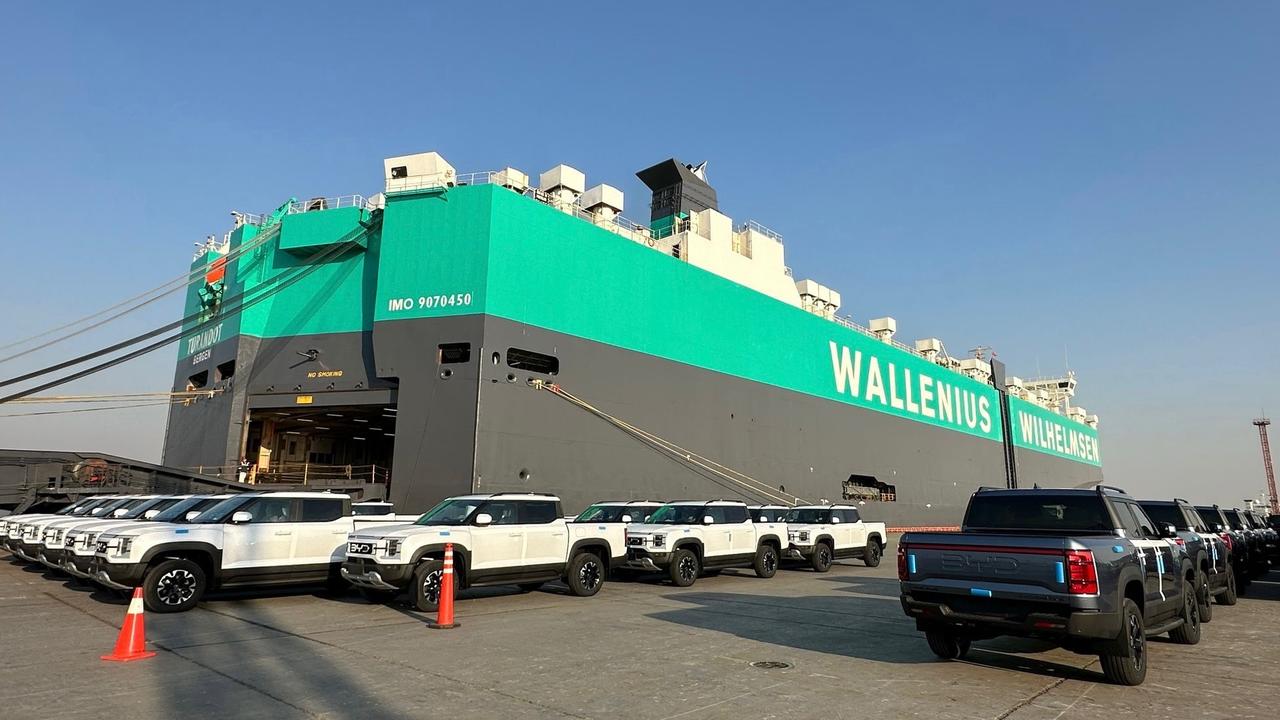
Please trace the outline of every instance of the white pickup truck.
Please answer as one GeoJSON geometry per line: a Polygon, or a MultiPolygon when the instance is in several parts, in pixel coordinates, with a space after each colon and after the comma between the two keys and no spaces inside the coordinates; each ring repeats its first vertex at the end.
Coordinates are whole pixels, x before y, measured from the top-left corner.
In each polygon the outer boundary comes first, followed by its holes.
{"type": "Polygon", "coordinates": [[[231,497],[206,510],[186,524],[143,523],[98,534],[90,575],[98,582],[111,588],[127,590],[142,586],[146,608],[154,612],[179,612],[193,608],[208,590],[227,587],[272,586],[326,582],[339,583],[338,570],[345,552],[347,535],[362,523],[404,522],[404,518],[388,515],[353,517],[349,495],[314,492],[250,492],[231,497]]]}
{"type": "Polygon", "coordinates": [[[18,557],[29,562],[42,562],[41,556],[44,552],[46,540],[57,537],[58,530],[64,525],[89,519],[103,519],[117,517],[126,513],[128,509],[147,500],[148,496],[133,495],[104,498],[102,502],[92,505],[85,505],[82,512],[73,512],[67,515],[54,515],[33,516],[23,519],[18,523],[15,534],[9,536],[9,546],[18,557]]]}
{"type": "Polygon", "coordinates": [[[627,568],[666,572],[674,585],[681,587],[691,586],[704,571],[711,573],[730,567],[752,567],[760,578],[771,578],[776,573],[787,536],[786,525],[780,522],[754,522],[746,505],[742,502],[726,501],[696,501],[670,503],[655,511],[646,523],[630,525],[627,529],[627,568]]]}
{"type": "Polygon", "coordinates": [[[789,543],[785,558],[808,561],[816,572],[827,572],[836,559],[849,558],[861,558],[868,567],[878,566],[883,553],[887,536],[885,523],[863,521],[855,505],[825,505],[800,506],[789,509],[786,516],[789,543]]]}
{"type": "Polygon", "coordinates": [[[612,565],[625,557],[624,524],[564,519],[560,501],[556,496],[528,493],[500,493],[452,497],[441,502],[412,524],[356,530],[349,538],[341,575],[375,601],[389,601],[407,590],[415,607],[425,611],[434,610],[439,602],[445,544],[453,544],[456,592],[467,587],[490,585],[516,585],[529,592],[546,582],[563,579],[575,596],[592,596],[600,590],[612,565]]]}
{"type": "Polygon", "coordinates": [[[0,518],[0,545],[16,554],[16,548],[20,534],[19,529],[21,525],[46,518],[83,516],[93,508],[99,506],[116,499],[116,496],[99,496],[90,498],[85,498],[66,506],[55,512],[44,512],[12,514],[0,518]]]}
{"type": "Polygon", "coordinates": [[[217,495],[173,496],[140,511],[136,508],[120,519],[86,521],[66,530],[63,547],[64,551],[61,557],[61,569],[79,580],[93,580],[91,569],[95,556],[97,539],[100,534],[135,529],[138,523],[185,523],[198,516],[200,512],[236,495],[224,494],[217,495]]]}

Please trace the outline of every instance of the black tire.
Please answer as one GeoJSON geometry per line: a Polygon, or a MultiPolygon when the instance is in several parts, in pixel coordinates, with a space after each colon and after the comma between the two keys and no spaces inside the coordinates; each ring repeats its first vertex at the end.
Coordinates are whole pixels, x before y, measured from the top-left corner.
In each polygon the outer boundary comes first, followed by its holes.
{"type": "Polygon", "coordinates": [[[815,547],[812,555],[810,561],[813,570],[819,573],[825,573],[829,571],[833,562],[833,552],[829,544],[825,542],[820,542],[815,547]]]}
{"type": "Polygon", "coordinates": [[[882,548],[879,542],[874,539],[869,539],[864,550],[864,562],[867,567],[877,567],[880,563],[882,555],[882,548]]]}
{"type": "Polygon", "coordinates": [[[926,639],[930,649],[935,655],[944,660],[952,660],[962,658],[967,654],[970,648],[970,641],[947,632],[939,631],[926,631],[926,639]]]}
{"type": "Polygon", "coordinates": [[[1197,599],[1199,606],[1200,622],[1207,623],[1211,622],[1213,613],[1212,602],[1213,599],[1210,591],[1207,573],[1202,572],[1197,574],[1198,585],[1197,592],[1197,599]]]}
{"type": "Polygon", "coordinates": [[[1196,594],[1195,586],[1189,581],[1184,581],[1182,587],[1184,597],[1182,614],[1183,624],[1169,632],[1169,637],[1179,644],[1192,645],[1198,644],[1201,638],[1201,626],[1200,607],[1196,594]]]}
{"type": "Polygon", "coordinates": [[[399,595],[398,591],[368,588],[360,587],[359,591],[364,599],[372,603],[379,604],[385,604],[394,600],[399,595]]]}
{"type": "Polygon", "coordinates": [[[571,560],[567,569],[567,584],[572,594],[579,597],[589,597],[595,595],[604,585],[607,573],[604,564],[596,554],[588,552],[581,552],[571,560]]]}
{"type": "MultiPolygon", "coordinates": [[[[415,608],[422,611],[437,611],[440,594],[440,587],[443,576],[443,561],[438,559],[430,559],[420,563],[413,574],[414,583],[411,593],[412,602],[415,608]]],[[[459,579],[455,571],[453,589],[453,596],[457,598],[459,579]]]]}
{"type": "Polygon", "coordinates": [[[207,579],[204,570],[195,562],[185,559],[170,559],[158,562],[149,568],[143,580],[144,602],[146,610],[157,613],[170,613],[183,612],[194,608],[202,598],[207,588],[207,579]]]}
{"type": "Polygon", "coordinates": [[[680,548],[673,553],[669,567],[669,578],[676,587],[688,587],[694,584],[701,570],[701,565],[696,554],[687,548],[680,548]]]}
{"type": "Polygon", "coordinates": [[[1225,606],[1233,606],[1237,604],[1238,598],[1236,583],[1236,578],[1234,572],[1227,570],[1227,589],[1216,597],[1217,602],[1225,606]]]}
{"type": "Polygon", "coordinates": [[[1131,599],[1125,598],[1122,607],[1122,621],[1121,636],[1118,640],[1118,648],[1113,652],[1100,655],[1100,661],[1105,677],[1113,683],[1128,686],[1136,686],[1142,684],[1146,677],[1148,661],[1147,643],[1143,618],[1137,604],[1131,599]]]}
{"type": "Polygon", "coordinates": [[[758,547],[753,565],[753,569],[758,577],[767,579],[772,577],[776,574],[779,564],[779,557],[777,549],[772,544],[761,544],[758,547]]]}
{"type": "Polygon", "coordinates": [[[546,583],[540,582],[533,582],[529,583],[522,583],[517,586],[521,593],[530,593],[538,590],[546,583]]]}

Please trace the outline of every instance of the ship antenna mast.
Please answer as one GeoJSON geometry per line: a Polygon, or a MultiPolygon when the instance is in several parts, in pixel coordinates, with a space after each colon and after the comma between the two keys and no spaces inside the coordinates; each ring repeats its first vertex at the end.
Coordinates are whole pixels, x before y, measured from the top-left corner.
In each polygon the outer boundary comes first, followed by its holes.
{"type": "Polygon", "coordinates": [[[1270,514],[1280,514],[1280,500],[1277,496],[1277,490],[1274,471],[1268,437],[1267,427],[1272,423],[1266,416],[1253,419],[1252,424],[1258,428],[1261,445],[1269,498],[1270,514]]]}

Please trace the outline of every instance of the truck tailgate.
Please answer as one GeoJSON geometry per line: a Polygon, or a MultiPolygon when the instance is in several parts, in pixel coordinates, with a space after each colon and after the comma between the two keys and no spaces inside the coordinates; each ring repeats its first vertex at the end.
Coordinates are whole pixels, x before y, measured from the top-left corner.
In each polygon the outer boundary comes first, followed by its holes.
{"type": "Polygon", "coordinates": [[[964,595],[980,598],[1000,597],[1029,600],[1054,600],[1067,594],[1068,556],[1071,544],[1067,538],[963,533],[908,534],[902,540],[906,577],[913,589],[952,595],[964,595]]]}

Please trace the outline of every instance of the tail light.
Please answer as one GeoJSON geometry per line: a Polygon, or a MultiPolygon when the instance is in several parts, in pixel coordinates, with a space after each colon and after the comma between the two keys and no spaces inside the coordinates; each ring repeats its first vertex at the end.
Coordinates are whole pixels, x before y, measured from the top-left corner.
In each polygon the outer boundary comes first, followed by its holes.
{"type": "Polygon", "coordinates": [[[1228,551],[1233,550],[1233,542],[1231,537],[1229,533],[1225,532],[1219,534],[1221,538],[1224,542],[1228,551]]]}
{"type": "Polygon", "coordinates": [[[1085,595],[1098,593],[1098,582],[1093,553],[1089,550],[1068,550],[1065,555],[1067,570],[1067,579],[1068,593],[1085,595]]]}
{"type": "Polygon", "coordinates": [[[898,577],[900,581],[908,581],[909,577],[907,561],[906,546],[900,544],[897,549],[897,565],[898,577]]]}
{"type": "Polygon", "coordinates": [[[1181,547],[1186,547],[1186,540],[1181,537],[1174,537],[1173,539],[1174,543],[1181,547]]]}

